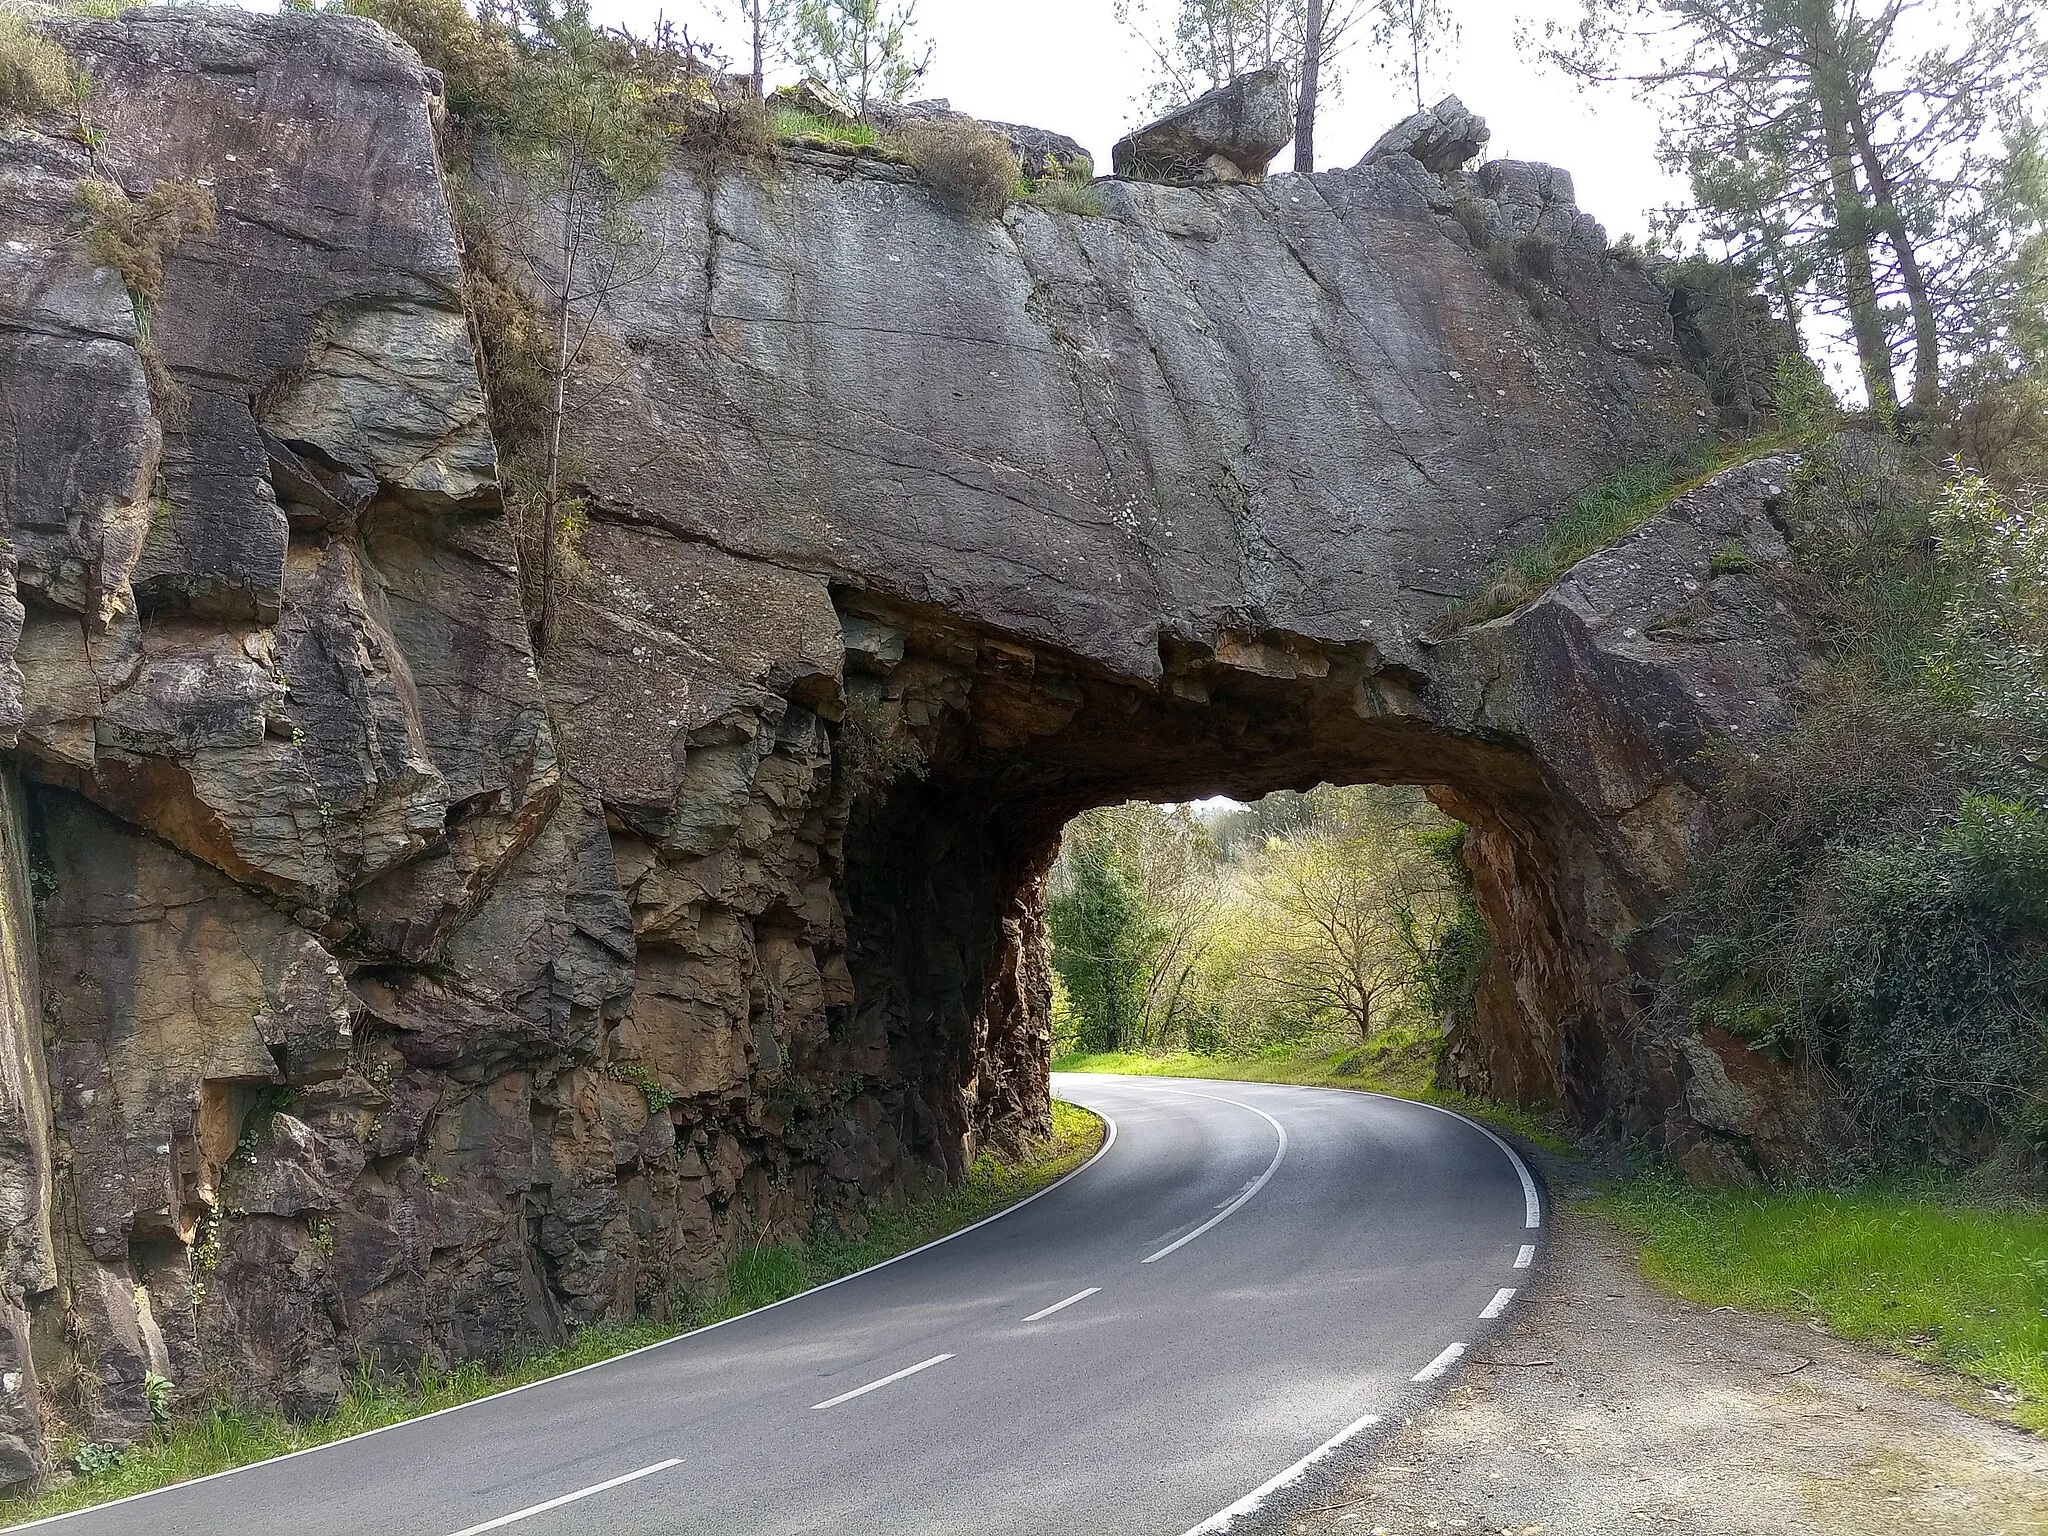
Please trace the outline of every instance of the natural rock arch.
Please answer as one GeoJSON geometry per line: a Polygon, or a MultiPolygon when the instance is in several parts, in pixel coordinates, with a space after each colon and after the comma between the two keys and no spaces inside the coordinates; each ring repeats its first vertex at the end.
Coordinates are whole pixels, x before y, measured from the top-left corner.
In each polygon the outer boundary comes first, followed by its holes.
{"type": "Polygon", "coordinates": [[[99,82],[100,164],[137,194],[162,177],[213,179],[222,229],[174,255],[152,329],[179,406],[153,396],[134,310],[74,227],[85,150],[52,124],[0,143],[12,280],[0,288],[0,391],[31,454],[0,461],[6,863],[0,1027],[0,1364],[23,1379],[0,1412],[0,1483],[40,1466],[49,1410],[99,1439],[146,1425],[149,1372],[318,1406],[359,1351],[395,1367],[479,1353],[669,1301],[743,1235],[792,1235],[930,1185],[990,1136],[1043,1110],[1045,984],[1035,894],[1059,825],[1088,803],[1373,778],[1429,784],[1463,820],[1498,959],[1454,1064],[1465,1081],[1715,1158],[1776,1131],[1710,1046],[1645,1031],[1618,940],[1655,915],[1696,838],[1709,749],[1773,727],[1799,636],[1759,575],[1785,556],[1770,510],[1787,468],[1767,459],[1696,492],[1511,616],[1459,629],[1444,611],[1591,481],[1703,433],[1709,409],[1653,281],[1609,250],[1558,171],[1504,162],[1447,178],[1398,151],[1355,170],[1208,191],[1105,182],[1103,216],[949,214],[905,173],[793,153],[775,168],[675,168],[643,211],[670,260],[608,313],[569,428],[590,519],[548,656],[530,647],[433,126],[436,82],[373,25],[348,18],[164,10],[58,24],[99,82]],[[95,1387],[53,1396],[53,1362],[95,1387]]]}

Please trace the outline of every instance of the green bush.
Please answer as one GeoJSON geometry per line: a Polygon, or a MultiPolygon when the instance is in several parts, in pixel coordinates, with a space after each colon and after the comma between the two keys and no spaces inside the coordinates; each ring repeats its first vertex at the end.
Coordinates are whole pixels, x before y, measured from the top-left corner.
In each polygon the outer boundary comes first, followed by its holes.
{"type": "Polygon", "coordinates": [[[519,65],[518,34],[492,11],[480,17],[462,0],[346,0],[347,12],[377,21],[414,48],[425,64],[441,73],[449,110],[464,118],[493,115],[503,111],[519,65]]]}
{"type": "Polygon", "coordinates": [[[1474,898],[1470,874],[1463,860],[1463,848],[1470,829],[1460,822],[1448,826],[1422,828],[1410,834],[1418,846],[1443,869],[1447,886],[1453,894],[1451,914],[1429,935],[1415,933],[1414,942],[1421,959],[1417,969],[1415,1006],[1437,1028],[1470,1025],[1475,1001],[1491,957],[1492,936],[1474,898]]]}

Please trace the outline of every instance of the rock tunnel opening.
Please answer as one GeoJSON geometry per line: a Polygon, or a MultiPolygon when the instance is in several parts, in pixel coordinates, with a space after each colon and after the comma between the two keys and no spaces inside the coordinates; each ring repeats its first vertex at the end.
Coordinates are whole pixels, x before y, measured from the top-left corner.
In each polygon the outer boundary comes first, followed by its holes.
{"type": "Polygon", "coordinates": [[[1256,799],[1275,789],[1307,790],[1320,783],[1412,785],[1468,830],[1463,855],[1492,944],[1469,1027],[1452,1036],[1445,1071],[1458,1085],[1515,1101],[1554,1103],[1588,1124],[1608,1115],[1613,1043],[1602,1031],[1601,1002],[1627,983],[1608,935],[1615,903],[1600,861],[1526,748],[1435,724],[1422,706],[1428,680],[1385,664],[1370,644],[1338,649],[1285,635],[1225,636],[1216,648],[1162,644],[1162,679],[1152,687],[1014,640],[973,634],[942,614],[844,597],[850,642],[842,739],[852,774],[876,759],[888,782],[857,788],[845,844],[848,957],[857,1001],[841,1026],[923,1066],[899,1128],[906,1148],[957,1175],[984,1141],[1044,1123],[1052,1027],[1045,888],[1067,822],[1089,808],[1130,800],[1256,799]]]}

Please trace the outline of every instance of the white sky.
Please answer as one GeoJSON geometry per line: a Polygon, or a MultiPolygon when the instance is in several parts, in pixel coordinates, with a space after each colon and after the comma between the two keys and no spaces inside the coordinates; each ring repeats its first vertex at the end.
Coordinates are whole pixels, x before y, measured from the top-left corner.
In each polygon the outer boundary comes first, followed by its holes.
{"type": "MultiPolygon", "coordinates": [[[[933,70],[917,95],[948,98],[956,109],[989,119],[1029,124],[1068,134],[1087,146],[1106,173],[1111,144],[1145,117],[1133,101],[1146,81],[1148,54],[1114,18],[1110,0],[917,0],[918,29],[936,48],[933,70]]],[[[1518,54],[1513,40],[1519,20],[1575,17],[1577,0],[1452,0],[1463,33],[1424,82],[1428,101],[1452,93],[1487,118],[1493,132],[1489,156],[1548,161],[1574,173],[1580,206],[1606,223],[1610,236],[1647,233],[1647,211],[1679,197],[1681,190],[1655,164],[1655,118],[1621,88],[1589,95],[1518,54]]],[[[1412,102],[1362,35],[1343,60],[1341,96],[1324,104],[1319,123],[1318,168],[1352,165],[1381,133],[1412,111],[1412,102]]],[[[705,0],[592,0],[595,20],[644,31],[662,11],[723,47],[737,66],[743,61],[742,35],[738,26],[707,24],[705,0]]],[[[1292,165],[1287,151],[1276,167],[1292,165]]]]}

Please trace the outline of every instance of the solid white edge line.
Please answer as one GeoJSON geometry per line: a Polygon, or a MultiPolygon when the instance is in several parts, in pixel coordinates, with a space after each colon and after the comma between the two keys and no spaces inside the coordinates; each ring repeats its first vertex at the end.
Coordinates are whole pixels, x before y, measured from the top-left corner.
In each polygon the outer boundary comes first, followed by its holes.
{"type": "Polygon", "coordinates": [[[1169,1255],[1212,1229],[1254,1197],[1271,1178],[1280,1166],[1288,1145],[1287,1132],[1278,1120],[1263,1110],[1224,1096],[1158,1087],[1155,1091],[1187,1097],[1197,1097],[1230,1104],[1260,1116],[1275,1130],[1277,1137],[1276,1151],[1266,1170],[1237,1197],[1202,1225],[1143,1259],[1141,1263],[1150,1264],[1169,1255]]]}
{"type": "Polygon", "coordinates": [[[1521,1246],[1515,1259],[1513,1267],[1517,1269],[1525,1269],[1531,1267],[1535,1254],[1535,1244],[1526,1244],[1521,1246]]]}
{"type": "Polygon", "coordinates": [[[1185,1532],[1182,1536],[1209,1536],[1213,1533],[1227,1532],[1235,1521],[1254,1512],[1269,1496],[1297,1480],[1313,1466],[1364,1430],[1380,1422],[1379,1415],[1365,1415],[1342,1430],[1306,1456],[1244,1497],[1185,1532]]]}
{"type": "Polygon", "coordinates": [[[476,1536],[634,1481],[681,1464],[681,1458],[671,1458],[639,1470],[548,1500],[491,1520],[465,1528],[452,1536],[476,1536]]]}
{"type": "Polygon", "coordinates": [[[1465,1124],[1489,1139],[1508,1157],[1519,1178],[1525,1198],[1525,1229],[1541,1228],[1541,1201],[1534,1178],[1524,1161],[1511,1145],[1488,1127],[1459,1112],[1418,1099],[1405,1099],[1395,1095],[1373,1094],[1371,1096],[1412,1104],[1444,1114],[1465,1124]]]}
{"type": "Polygon", "coordinates": [[[1411,1378],[1412,1383],[1427,1382],[1441,1376],[1465,1353],[1467,1346],[1461,1341],[1448,1346],[1434,1359],[1411,1378]]]}
{"type": "Polygon", "coordinates": [[[1083,1174],[1106,1156],[1117,1139],[1117,1123],[1107,1112],[1091,1109],[1107,1126],[1103,1145],[1086,1162],[1025,1199],[950,1233],[863,1269],[753,1310],[568,1371],[415,1417],[285,1454],[10,1527],[9,1532],[39,1528],[155,1496],[287,1461],[419,1424],[584,1373],[599,1370],[652,1351],[662,1349],[872,1274],[1015,1213],[1083,1174]]]}
{"type": "MultiPolygon", "coordinates": [[[[810,1406],[813,1411],[834,1407],[916,1374],[955,1357],[952,1353],[941,1353],[879,1379],[810,1406]]],[[[467,1536],[466,1532],[457,1536],[467,1536]]]]}
{"type": "Polygon", "coordinates": [[[1031,1323],[1044,1319],[1100,1291],[1101,1287],[1089,1287],[1023,1318],[1022,1322],[1031,1323]]]}
{"type": "Polygon", "coordinates": [[[1491,1320],[1501,1316],[1509,1302],[1518,1294],[1516,1288],[1501,1288],[1478,1316],[1483,1320],[1491,1320]]]}

